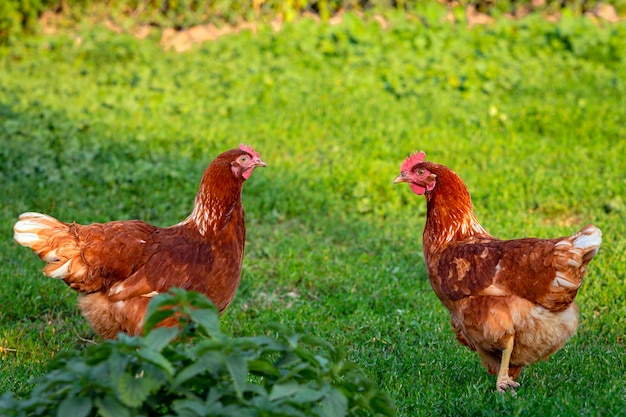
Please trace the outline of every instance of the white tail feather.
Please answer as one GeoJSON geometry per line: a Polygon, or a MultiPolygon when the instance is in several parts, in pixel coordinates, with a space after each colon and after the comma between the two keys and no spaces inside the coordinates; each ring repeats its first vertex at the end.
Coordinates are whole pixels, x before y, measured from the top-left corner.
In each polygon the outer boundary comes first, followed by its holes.
{"type": "Polygon", "coordinates": [[[50,216],[44,214],[33,212],[27,212],[20,215],[18,220],[14,226],[14,239],[18,244],[28,247],[44,261],[49,264],[44,268],[44,273],[50,277],[65,279],[72,271],[71,261],[78,253],[73,242],[73,237],[69,233],[69,226],[50,216]]]}
{"type": "Polygon", "coordinates": [[[56,250],[51,250],[51,251],[44,255],[41,259],[46,262],[50,263],[54,262],[59,261],[59,257],[57,255],[56,250]]]}
{"type": "Polygon", "coordinates": [[[47,229],[57,229],[61,230],[64,228],[64,224],[52,217],[44,214],[33,212],[27,212],[20,215],[14,226],[14,240],[20,245],[33,248],[37,244],[41,242],[43,238],[40,234],[43,231],[47,229]]]}
{"type": "Polygon", "coordinates": [[[37,234],[29,232],[20,232],[15,228],[14,236],[14,240],[19,244],[23,246],[30,247],[34,244],[40,240],[40,238],[37,234]]]}
{"type": "Polygon", "coordinates": [[[66,277],[69,271],[71,260],[69,260],[49,274],[46,274],[50,277],[55,278],[60,278],[62,279],[66,277]]]}
{"type": "Polygon", "coordinates": [[[578,260],[572,259],[568,259],[567,264],[576,268],[579,268],[582,264],[583,263],[576,261],[578,260]]]}
{"type": "Polygon", "coordinates": [[[602,240],[602,234],[600,229],[594,226],[590,225],[584,228],[579,232],[580,236],[576,237],[573,242],[575,247],[585,250],[596,250],[600,247],[602,240]]]}
{"type": "Polygon", "coordinates": [[[558,271],[556,273],[556,277],[554,280],[554,285],[570,289],[576,289],[580,287],[580,283],[574,283],[567,279],[566,275],[563,274],[558,271]]]}
{"type": "Polygon", "coordinates": [[[554,286],[572,290],[578,289],[582,283],[582,280],[585,274],[586,266],[597,253],[601,244],[601,238],[602,234],[599,228],[592,225],[587,225],[575,234],[568,238],[564,238],[556,243],[553,261],[555,270],[555,278],[553,282],[554,286]]]}

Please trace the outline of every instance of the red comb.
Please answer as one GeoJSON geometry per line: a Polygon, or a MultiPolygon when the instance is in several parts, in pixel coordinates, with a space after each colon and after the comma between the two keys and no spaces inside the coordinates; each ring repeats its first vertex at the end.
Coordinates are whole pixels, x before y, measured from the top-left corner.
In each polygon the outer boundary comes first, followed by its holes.
{"type": "Polygon", "coordinates": [[[255,157],[260,158],[260,154],[254,151],[252,147],[247,145],[241,144],[240,143],[239,149],[249,154],[253,157],[255,157]]]}
{"type": "Polygon", "coordinates": [[[424,161],[426,156],[426,154],[422,151],[418,152],[415,152],[408,156],[401,166],[401,171],[408,171],[412,169],[415,165],[424,161]]]}

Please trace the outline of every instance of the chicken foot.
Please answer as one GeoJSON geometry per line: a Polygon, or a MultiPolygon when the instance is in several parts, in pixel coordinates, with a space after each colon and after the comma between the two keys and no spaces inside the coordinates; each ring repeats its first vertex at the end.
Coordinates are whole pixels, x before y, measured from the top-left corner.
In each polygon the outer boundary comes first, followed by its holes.
{"type": "Polygon", "coordinates": [[[514,335],[509,336],[505,350],[502,353],[502,355],[499,372],[498,373],[496,386],[498,391],[504,393],[510,389],[513,394],[515,393],[515,389],[519,387],[520,384],[514,381],[509,375],[509,365],[514,345],[514,335]]]}

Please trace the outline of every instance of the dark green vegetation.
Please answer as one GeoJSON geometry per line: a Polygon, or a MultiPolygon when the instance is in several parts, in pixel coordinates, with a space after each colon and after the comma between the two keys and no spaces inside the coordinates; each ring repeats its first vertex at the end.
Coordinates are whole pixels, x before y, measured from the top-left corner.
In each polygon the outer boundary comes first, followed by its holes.
{"type": "MultiPolygon", "coordinates": [[[[290,22],[305,14],[314,15],[326,21],[333,15],[347,11],[355,12],[386,12],[393,10],[408,12],[420,11],[426,5],[436,1],[424,0],[226,0],[50,0],[1,0],[0,5],[0,44],[7,43],[20,34],[36,33],[42,30],[40,19],[44,14],[57,16],[70,25],[87,20],[108,20],[127,28],[141,24],[165,28],[186,28],[208,22],[220,25],[273,20],[290,22]]],[[[439,0],[439,4],[453,10],[458,19],[467,7],[489,16],[498,17],[505,15],[522,16],[531,11],[554,15],[563,12],[577,15],[590,14],[595,15],[602,14],[600,8],[607,5],[620,15],[626,14],[626,0],[547,0],[543,1],[521,0],[439,0]]]]}
{"type": "Polygon", "coordinates": [[[116,341],[106,341],[80,352],[67,351],[52,363],[53,371],[38,380],[28,399],[16,399],[11,394],[0,396],[0,412],[2,416],[67,416],[84,417],[88,415],[127,417],[174,415],[183,417],[217,416],[244,417],[248,416],[297,417],[317,416],[322,417],[380,415],[395,416],[393,404],[388,395],[376,390],[376,384],[353,364],[346,362],[342,351],[315,336],[296,334],[282,327],[275,328],[276,335],[272,337],[261,336],[229,338],[219,330],[217,308],[202,295],[174,289],[171,294],[163,294],[152,300],[145,325],[146,337],[130,337],[123,335],[116,341]],[[153,328],[162,320],[176,315],[181,328],[153,328]]]}
{"type": "Polygon", "coordinates": [[[240,291],[220,322],[222,330],[233,337],[264,334],[272,321],[336,344],[396,401],[400,416],[455,415],[594,415],[610,416],[626,414],[625,372],[626,255],[626,24],[598,25],[585,18],[564,18],[554,25],[537,16],[472,29],[440,23],[445,10],[435,7],[420,11],[421,20],[389,16],[390,28],[349,15],[337,26],[305,20],[285,26],[279,34],[262,26],[256,35],[245,31],[181,54],[163,51],[152,39],[141,41],[94,27],[69,35],[24,40],[3,51],[0,63],[0,257],[0,391],[19,391],[30,387],[29,377],[42,374],[51,357],[70,349],[84,350],[94,337],[77,310],[75,294],[61,283],[41,276],[42,263],[30,252],[12,242],[12,225],[21,211],[42,211],[67,221],[88,222],[136,218],[167,226],[187,217],[204,167],[220,152],[245,141],[259,151],[269,168],[256,171],[243,188],[249,237],[240,291]],[[445,311],[428,285],[420,250],[426,203],[407,188],[390,184],[407,153],[422,148],[431,160],[449,165],[467,181],[479,220],[493,234],[502,238],[567,236],[591,221],[604,231],[604,243],[578,295],[582,320],[578,334],[549,360],[524,370],[517,397],[497,395],[494,378],[487,375],[475,354],[456,343],[445,311]]]}

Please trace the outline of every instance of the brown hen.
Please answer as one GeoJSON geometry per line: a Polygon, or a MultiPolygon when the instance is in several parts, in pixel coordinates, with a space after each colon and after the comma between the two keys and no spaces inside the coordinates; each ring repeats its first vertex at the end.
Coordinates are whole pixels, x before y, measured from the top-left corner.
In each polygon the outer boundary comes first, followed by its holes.
{"type": "Polygon", "coordinates": [[[578,307],[574,299],[581,284],[588,264],[596,254],[601,244],[601,230],[589,224],[572,236],[553,239],[530,238],[511,240],[500,240],[486,232],[475,217],[469,192],[458,175],[445,166],[425,161],[425,153],[413,153],[406,159],[394,183],[407,182],[415,194],[424,195],[427,201],[427,216],[423,237],[423,247],[429,280],[436,294],[451,314],[452,325],[459,341],[478,353],[490,374],[497,375],[497,390],[503,392],[520,386],[515,380],[520,374],[523,367],[543,359],[560,349],[575,332],[578,325],[578,307]]]}
{"type": "MultiPolygon", "coordinates": [[[[14,227],[14,238],[18,244],[29,247],[46,263],[44,274],[54,278],[59,278],[81,294],[79,302],[82,313],[96,332],[105,338],[115,338],[119,332],[135,335],[141,333],[145,314],[151,297],[175,287],[205,293],[222,312],[234,297],[241,276],[246,231],[241,196],[243,184],[257,166],[266,166],[258,154],[250,147],[243,145],[220,154],[206,169],[196,196],[192,213],[182,222],[167,228],[156,227],[139,220],[117,221],[87,225],[62,222],[48,215],[30,212],[21,214],[14,227]]],[[[168,322],[162,325],[172,325],[176,323],[168,322]]]]}

